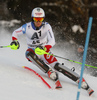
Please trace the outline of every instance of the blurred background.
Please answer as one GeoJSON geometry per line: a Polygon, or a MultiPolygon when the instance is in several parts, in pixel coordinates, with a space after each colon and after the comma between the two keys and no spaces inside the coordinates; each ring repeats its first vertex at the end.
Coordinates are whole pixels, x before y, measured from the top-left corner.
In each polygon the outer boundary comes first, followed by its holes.
{"type": "MultiPolygon", "coordinates": [[[[97,0],[0,0],[0,28],[1,30],[3,26],[3,28],[8,30],[10,34],[14,31],[13,30],[17,28],[26,23],[31,21],[31,12],[33,8],[38,7],[42,7],[44,10],[46,14],[46,16],[45,21],[49,22],[51,25],[53,29],[55,37],[56,37],[56,42],[62,44],[59,44],[59,48],[62,48],[63,43],[65,42],[71,44],[69,45],[75,48],[74,54],[75,52],[77,56],[78,56],[81,61],[82,59],[82,58],[84,47],[87,30],[87,28],[89,17],[93,17],[93,21],[91,33],[89,46],[87,56],[87,63],[94,66],[97,66],[97,0]]],[[[87,68],[90,70],[92,69],[92,74],[93,76],[97,76],[97,69],[91,68],[87,68]]],[[[67,46],[67,44],[64,45],[67,46]]],[[[0,33],[1,35],[1,31],[0,33]]],[[[69,48],[70,50],[70,47],[69,48]]]]}

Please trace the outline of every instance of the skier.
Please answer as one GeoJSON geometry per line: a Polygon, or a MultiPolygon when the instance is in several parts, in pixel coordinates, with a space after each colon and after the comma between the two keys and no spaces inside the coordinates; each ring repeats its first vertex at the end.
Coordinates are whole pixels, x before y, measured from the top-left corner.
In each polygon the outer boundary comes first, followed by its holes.
{"type": "MultiPolygon", "coordinates": [[[[44,23],[45,14],[44,10],[42,8],[38,7],[33,9],[31,15],[32,21],[23,25],[19,28],[15,30],[12,34],[12,40],[13,40],[10,45],[13,46],[11,45],[16,45],[18,50],[20,46],[20,45],[18,41],[18,36],[22,34],[26,34],[28,49],[27,49],[25,54],[27,59],[38,67],[44,72],[48,74],[49,78],[50,78],[55,81],[55,85],[56,87],[54,88],[62,88],[62,86],[59,80],[58,74],[57,71],[60,72],[77,83],[78,85],[80,76],[76,73],[71,70],[63,65],[62,65],[58,62],[56,58],[51,55],[43,54],[44,55],[39,55],[35,53],[35,49],[37,48],[47,51],[45,52],[49,52],[51,53],[50,49],[55,45],[55,40],[53,32],[51,27],[49,23],[45,22],[44,23]]],[[[90,95],[94,92],[89,86],[84,79],[83,77],[82,84],[82,88],[88,91],[89,95],[90,95]]]]}

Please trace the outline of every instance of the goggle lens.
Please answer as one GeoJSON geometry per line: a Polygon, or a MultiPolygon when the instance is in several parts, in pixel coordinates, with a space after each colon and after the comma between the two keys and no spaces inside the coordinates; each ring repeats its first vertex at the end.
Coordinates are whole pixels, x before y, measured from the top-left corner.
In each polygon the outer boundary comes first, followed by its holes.
{"type": "Polygon", "coordinates": [[[43,18],[38,18],[34,17],[33,19],[35,22],[39,22],[37,21],[41,22],[45,19],[43,18]]]}

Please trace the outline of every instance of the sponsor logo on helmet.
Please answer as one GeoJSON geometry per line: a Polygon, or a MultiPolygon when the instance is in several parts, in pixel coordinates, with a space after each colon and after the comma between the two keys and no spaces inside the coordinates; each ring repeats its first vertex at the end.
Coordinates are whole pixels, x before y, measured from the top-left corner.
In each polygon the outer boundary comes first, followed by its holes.
{"type": "Polygon", "coordinates": [[[37,17],[38,14],[39,16],[43,14],[41,13],[35,13],[37,17]]]}

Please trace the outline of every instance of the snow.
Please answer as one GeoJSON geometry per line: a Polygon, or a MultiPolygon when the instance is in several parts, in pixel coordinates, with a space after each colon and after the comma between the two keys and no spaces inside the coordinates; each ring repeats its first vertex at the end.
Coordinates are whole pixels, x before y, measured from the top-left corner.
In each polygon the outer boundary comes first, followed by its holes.
{"type": "Polygon", "coordinates": [[[84,33],[84,31],[81,27],[80,25],[76,25],[72,26],[72,31],[75,33],[79,30],[80,33],[84,33]]]}
{"type": "MultiPolygon", "coordinates": [[[[26,60],[25,56],[25,52],[27,48],[26,43],[25,37],[23,36],[24,37],[20,37],[19,40],[21,48],[18,50],[12,50],[9,48],[1,48],[0,51],[0,100],[76,100],[77,92],[78,88],[77,84],[60,73],[59,72],[59,76],[62,86],[64,87],[61,89],[54,89],[54,82],[48,78],[46,74],[44,73],[34,65],[26,60]],[[31,68],[41,75],[49,84],[52,88],[53,89],[49,89],[41,80],[41,79],[32,72],[21,67],[23,66],[27,66],[31,68]]],[[[94,89],[95,93],[90,97],[88,95],[87,91],[81,89],[80,98],[80,100],[97,100],[97,88],[96,84],[97,82],[97,78],[89,75],[89,74],[84,73],[84,76],[89,85],[94,89]]],[[[0,45],[9,45],[9,44],[11,41],[11,35],[7,30],[3,29],[2,30],[0,34],[0,45]]],[[[55,52],[54,48],[52,51],[58,54],[63,55],[61,50],[61,54],[56,50],[55,52]]],[[[72,66],[72,63],[66,62],[68,63],[64,63],[68,66],[72,66]]],[[[79,73],[80,70],[75,70],[79,73]]],[[[67,53],[64,55],[67,55],[68,52],[64,52],[67,53]]]]}
{"type": "Polygon", "coordinates": [[[19,20],[13,19],[15,20],[8,21],[2,20],[0,21],[0,25],[5,26],[3,27],[8,27],[6,26],[10,27],[14,27],[16,23],[17,24],[20,24],[22,22],[19,20]]]}

